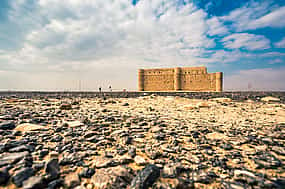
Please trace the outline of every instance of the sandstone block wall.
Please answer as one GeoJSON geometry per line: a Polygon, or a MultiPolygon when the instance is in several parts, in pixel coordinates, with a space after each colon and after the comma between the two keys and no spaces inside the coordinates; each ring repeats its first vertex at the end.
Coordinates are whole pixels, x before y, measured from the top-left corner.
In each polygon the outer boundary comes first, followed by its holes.
{"type": "Polygon", "coordinates": [[[223,76],[222,72],[212,73],[207,73],[206,67],[186,67],[184,68],[178,67],[176,68],[172,68],[150,69],[140,69],[138,72],[138,90],[141,91],[214,91],[221,92],[223,88],[223,76]]]}

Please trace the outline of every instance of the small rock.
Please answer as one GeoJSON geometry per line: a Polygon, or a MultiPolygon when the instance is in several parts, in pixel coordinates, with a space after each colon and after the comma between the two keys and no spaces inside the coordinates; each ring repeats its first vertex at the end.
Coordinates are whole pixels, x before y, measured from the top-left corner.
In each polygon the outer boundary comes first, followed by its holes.
{"type": "Polygon", "coordinates": [[[48,149],[44,149],[39,152],[39,157],[42,158],[46,156],[47,154],[48,156],[49,150],[48,149]]]}
{"type": "Polygon", "coordinates": [[[214,101],[222,103],[229,102],[231,102],[233,100],[229,98],[212,98],[214,99],[210,99],[210,101],[214,101]]]}
{"type": "Polygon", "coordinates": [[[180,165],[168,165],[170,164],[166,165],[163,167],[162,176],[165,178],[174,178],[180,173],[181,169],[180,170],[180,165]]]}
{"type": "Polygon", "coordinates": [[[234,173],[234,180],[239,182],[246,183],[252,185],[257,183],[257,179],[254,173],[244,170],[235,170],[234,173]]]}
{"type": "Polygon", "coordinates": [[[278,146],[274,146],[273,148],[272,146],[272,151],[273,151],[278,154],[281,155],[285,156],[285,148],[283,147],[278,146]]]}
{"type": "Polygon", "coordinates": [[[129,149],[128,153],[133,159],[136,155],[136,148],[133,147],[129,149]]]}
{"type": "Polygon", "coordinates": [[[12,182],[18,187],[22,187],[24,181],[28,179],[29,178],[34,175],[34,170],[32,168],[28,167],[24,168],[23,168],[17,171],[12,178],[12,182]]]}
{"type": "Polygon", "coordinates": [[[22,145],[18,146],[14,148],[9,149],[9,152],[20,152],[27,151],[32,152],[34,150],[33,147],[32,147],[28,145],[22,145]]]}
{"type": "Polygon", "coordinates": [[[91,168],[84,168],[81,172],[79,176],[85,178],[91,178],[95,173],[95,169],[91,168]]]}
{"type": "Polygon", "coordinates": [[[155,181],[157,180],[160,175],[160,169],[155,165],[149,164],[151,165],[147,165],[143,170],[138,173],[136,177],[132,180],[130,189],[146,189],[152,186],[155,181]]]}
{"type": "Polygon", "coordinates": [[[138,165],[143,165],[147,164],[147,161],[141,156],[136,156],[134,159],[135,163],[138,165]]]}
{"type": "Polygon", "coordinates": [[[64,180],[60,179],[55,180],[51,181],[48,185],[48,189],[57,189],[61,187],[62,185],[63,187],[64,180]]]}
{"type": "Polygon", "coordinates": [[[56,135],[49,141],[54,142],[61,142],[63,139],[64,138],[60,135],[56,135]]]}
{"type": "Polygon", "coordinates": [[[71,110],[72,109],[72,105],[67,103],[63,104],[61,104],[59,108],[62,110],[71,110]]]}
{"type": "Polygon", "coordinates": [[[0,167],[7,165],[10,165],[18,162],[25,157],[29,155],[29,152],[25,151],[24,152],[12,153],[5,153],[0,156],[0,167]]]}
{"type": "Polygon", "coordinates": [[[200,172],[202,173],[198,173],[195,178],[195,175],[194,177],[194,181],[199,183],[208,184],[212,183],[214,180],[214,179],[218,177],[214,172],[200,172]]]}
{"type": "Polygon", "coordinates": [[[256,168],[260,169],[261,168],[270,169],[274,169],[280,167],[282,165],[281,161],[274,156],[268,153],[261,153],[263,154],[259,154],[254,157],[254,162],[259,166],[256,168]]]}
{"type": "Polygon", "coordinates": [[[58,163],[58,159],[50,159],[52,160],[48,160],[50,161],[46,164],[45,171],[51,178],[49,179],[53,179],[52,180],[57,178],[59,176],[60,172],[59,164],[58,163]]]}
{"type": "Polygon", "coordinates": [[[225,135],[221,133],[217,132],[211,132],[213,133],[208,133],[206,136],[207,139],[214,140],[220,140],[227,139],[229,138],[225,135]]]}
{"type": "Polygon", "coordinates": [[[26,123],[22,123],[24,124],[16,125],[18,126],[14,129],[17,131],[26,132],[28,131],[32,131],[41,130],[45,128],[44,126],[34,124],[26,123]]]}
{"type": "Polygon", "coordinates": [[[280,100],[280,99],[275,97],[269,96],[261,98],[261,101],[266,102],[279,102],[280,100]]]}
{"type": "Polygon", "coordinates": [[[77,173],[74,173],[70,174],[66,176],[65,177],[65,184],[67,187],[68,188],[73,188],[79,185],[80,185],[80,179],[77,173]]]}
{"type": "Polygon", "coordinates": [[[232,150],[233,148],[233,146],[231,144],[225,143],[220,146],[220,147],[226,150],[232,150]]]}
{"type": "Polygon", "coordinates": [[[2,168],[1,170],[0,168],[0,185],[4,185],[9,181],[10,175],[7,169],[6,168],[2,168]]]}
{"type": "Polygon", "coordinates": [[[97,135],[97,133],[93,131],[88,131],[90,132],[86,132],[86,135],[85,133],[84,138],[89,138],[95,135],[97,135]]]}
{"type": "Polygon", "coordinates": [[[113,160],[114,159],[102,158],[97,158],[95,162],[95,167],[98,168],[104,168],[109,167],[116,166],[118,163],[113,160]]]}
{"type": "Polygon", "coordinates": [[[45,188],[45,186],[43,178],[40,176],[34,176],[32,177],[31,177],[23,182],[23,189],[34,189],[45,188]]]}
{"type": "Polygon", "coordinates": [[[45,166],[45,162],[36,162],[38,163],[34,163],[32,167],[33,167],[33,168],[36,172],[44,168],[45,166]]]}
{"type": "Polygon", "coordinates": [[[11,130],[15,128],[15,123],[11,121],[7,121],[0,123],[0,129],[3,130],[11,130]]]}
{"type": "Polygon", "coordinates": [[[113,167],[109,168],[96,170],[96,172],[91,179],[91,182],[94,184],[95,188],[105,189],[114,188],[126,188],[130,183],[133,177],[126,168],[121,166],[116,166],[118,167],[113,167]]]}
{"type": "Polygon", "coordinates": [[[68,121],[70,122],[66,122],[64,123],[68,124],[69,127],[77,127],[82,126],[85,124],[79,121],[68,121]]]}
{"type": "Polygon", "coordinates": [[[156,133],[162,131],[162,128],[158,126],[155,126],[151,128],[150,131],[154,133],[156,133]]]}

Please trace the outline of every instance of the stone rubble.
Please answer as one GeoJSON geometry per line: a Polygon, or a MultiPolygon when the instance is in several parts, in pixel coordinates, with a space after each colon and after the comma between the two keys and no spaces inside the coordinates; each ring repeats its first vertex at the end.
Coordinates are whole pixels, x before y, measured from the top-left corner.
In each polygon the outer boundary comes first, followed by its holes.
{"type": "Polygon", "coordinates": [[[150,188],[158,189],[180,188],[285,188],[285,104],[280,99],[273,97],[254,99],[237,100],[229,98],[216,97],[204,99],[193,99],[178,97],[166,97],[153,95],[130,98],[47,97],[41,96],[30,98],[0,96],[0,189],[21,187],[26,189],[45,188],[86,188],[90,189],[113,188],[145,189],[150,188]]]}

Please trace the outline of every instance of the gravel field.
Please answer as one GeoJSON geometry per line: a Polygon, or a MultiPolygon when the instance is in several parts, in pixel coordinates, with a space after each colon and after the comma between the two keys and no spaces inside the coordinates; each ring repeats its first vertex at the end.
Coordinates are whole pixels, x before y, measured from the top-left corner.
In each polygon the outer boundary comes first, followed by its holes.
{"type": "Polygon", "coordinates": [[[155,94],[145,94],[135,95],[131,98],[119,98],[133,95],[125,93],[121,96],[109,93],[92,95],[88,94],[83,95],[31,94],[13,95],[8,93],[0,96],[0,188],[51,188],[99,188],[163,189],[212,188],[239,189],[246,188],[285,188],[285,114],[284,93],[275,93],[265,97],[266,93],[244,93],[240,96],[236,93],[219,96],[219,93],[197,94],[191,96],[187,93],[173,96],[166,93],[162,96],[155,94]]]}

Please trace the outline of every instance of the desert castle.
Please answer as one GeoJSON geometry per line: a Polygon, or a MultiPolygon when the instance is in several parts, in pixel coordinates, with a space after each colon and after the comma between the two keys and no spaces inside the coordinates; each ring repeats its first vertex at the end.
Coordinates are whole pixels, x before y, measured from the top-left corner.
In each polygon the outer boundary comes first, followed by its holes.
{"type": "Polygon", "coordinates": [[[221,92],[223,89],[223,73],[221,72],[211,73],[207,73],[207,67],[177,67],[175,68],[148,69],[139,69],[138,74],[138,90],[141,91],[212,91],[221,92]]]}

